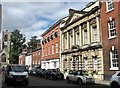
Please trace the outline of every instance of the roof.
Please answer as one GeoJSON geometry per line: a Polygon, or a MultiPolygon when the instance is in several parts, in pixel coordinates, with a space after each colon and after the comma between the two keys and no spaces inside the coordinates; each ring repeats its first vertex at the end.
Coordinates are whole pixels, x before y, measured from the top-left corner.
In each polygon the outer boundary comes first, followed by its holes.
{"type": "Polygon", "coordinates": [[[50,27],[48,28],[50,29],[46,30],[43,34],[41,34],[42,37],[50,31],[59,24],[60,24],[62,19],[67,18],[65,17],[64,17],[59,20],[54,24],[50,27]]]}

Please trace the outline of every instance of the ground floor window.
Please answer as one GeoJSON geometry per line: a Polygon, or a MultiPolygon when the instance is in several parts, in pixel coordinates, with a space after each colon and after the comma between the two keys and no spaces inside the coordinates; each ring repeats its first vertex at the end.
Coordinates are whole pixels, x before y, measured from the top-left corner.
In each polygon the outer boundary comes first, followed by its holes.
{"type": "Polygon", "coordinates": [[[93,65],[94,71],[97,71],[98,69],[98,60],[97,56],[93,56],[93,65]]]}
{"type": "Polygon", "coordinates": [[[116,50],[114,46],[112,46],[112,50],[110,50],[110,56],[111,68],[109,69],[114,70],[118,70],[118,55],[117,48],[116,50]]]}

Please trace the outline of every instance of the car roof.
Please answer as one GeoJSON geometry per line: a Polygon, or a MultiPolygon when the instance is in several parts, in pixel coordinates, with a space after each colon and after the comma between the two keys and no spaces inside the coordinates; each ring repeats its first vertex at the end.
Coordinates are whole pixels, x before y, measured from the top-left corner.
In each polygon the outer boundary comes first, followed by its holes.
{"type": "Polygon", "coordinates": [[[9,64],[6,66],[24,66],[26,65],[14,64],[9,64]]]}

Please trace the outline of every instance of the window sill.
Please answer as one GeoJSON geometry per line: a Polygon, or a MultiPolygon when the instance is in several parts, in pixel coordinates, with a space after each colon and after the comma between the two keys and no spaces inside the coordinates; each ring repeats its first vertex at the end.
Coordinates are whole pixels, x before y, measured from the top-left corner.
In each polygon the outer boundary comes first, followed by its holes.
{"type": "Polygon", "coordinates": [[[114,10],[114,8],[110,9],[112,10],[107,10],[106,13],[108,13],[114,10]]]}
{"type": "Polygon", "coordinates": [[[113,67],[113,68],[108,69],[110,70],[119,70],[119,68],[117,67],[113,67]]]}
{"type": "Polygon", "coordinates": [[[117,37],[118,36],[114,36],[112,37],[107,38],[109,39],[113,39],[117,37]]]}

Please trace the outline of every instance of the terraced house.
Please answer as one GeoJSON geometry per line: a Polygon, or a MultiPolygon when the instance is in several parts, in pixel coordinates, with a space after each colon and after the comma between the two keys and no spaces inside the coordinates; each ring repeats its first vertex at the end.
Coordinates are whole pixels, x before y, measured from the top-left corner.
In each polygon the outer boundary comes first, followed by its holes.
{"type": "Polygon", "coordinates": [[[102,38],[103,51],[104,65],[104,78],[105,80],[109,80],[111,78],[112,74],[116,73],[114,72],[120,70],[120,57],[119,59],[120,55],[120,1],[118,0],[107,0],[107,1],[102,3],[100,11],[101,22],[102,38]]]}
{"type": "Polygon", "coordinates": [[[42,57],[41,64],[41,68],[46,69],[55,69],[60,67],[60,20],[58,21],[54,24],[47,30],[41,35],[43,37],[42,46],[42,57]]]}
{"type": "Polygon", "coordinates": [[[85,8],[79,11],[78,10],[70,9],[69,12],[69,17],[66,22],[64,27],[61,28],[61,51],[62,69],[61,69],[64,73],[68,73],[69,70],[85,70],[89,72],[87,73],[94,74],[95,74],[95,77],[102,80],[103,78],[103,72],[104,74],[103,67],[103,53],[102,44],[100,22],[100,2],[98,1],[94,2],[92,2],[88,4],[87,4],[85,8]]]}

